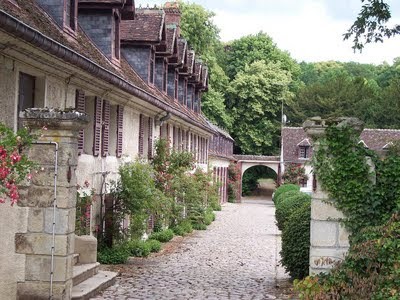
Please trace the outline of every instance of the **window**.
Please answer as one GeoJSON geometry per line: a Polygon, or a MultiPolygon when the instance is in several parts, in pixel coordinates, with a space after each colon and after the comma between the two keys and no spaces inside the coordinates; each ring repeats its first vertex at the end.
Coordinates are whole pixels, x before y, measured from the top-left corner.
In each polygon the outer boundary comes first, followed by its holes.
{"type": "Polygon", "coordinates": [[[311,147],[305,146],[300,146],[299,149],[299,158],[305,159],[309,158],[309,148],[311,147]]]}
{"type": "MultiPolygon", "coordinates": [[[[23,73],[19,73],[19,83],[18,106],[18,112],[23,111],[28,108],[33,108],[35,105],[36,82],[36,77],[23,73]]],[[[22,124],[20,120],[18,120],[17,128],[22,128],[22,124]]]]}
{"type": "Polygon", "coordinates": [[[307,179],[306,181],[303,177],[300,181],[300,182],[301,187],[307,187],[307,179]]]}
{"type": "Polygon", "coordinates": [[[77,1],[75,0],[66,0],[65,3],[66,16],[65,23],[68,27],[74,31],[76,31],[77,21],[77,7],[76,5],[77,1]]]}

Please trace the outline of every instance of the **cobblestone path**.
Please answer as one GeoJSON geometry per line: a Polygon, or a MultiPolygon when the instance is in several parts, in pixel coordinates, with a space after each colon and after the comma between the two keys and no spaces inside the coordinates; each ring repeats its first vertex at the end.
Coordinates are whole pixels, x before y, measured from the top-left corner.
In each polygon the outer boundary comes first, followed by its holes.
{"type": "Polygon", "coordinates": [[[197,231],[193,234],[180,240],[179,244],[169,253],[145,259],[132,259],[132,265],[128,265],[129,273],[125,270],[115,285],[109,288],[95,299],[234,299],[290,299],[276,286],[288,279],[282,268],[277,265],[279,260],[280,240],[279,232],[275,225],[273,201],[254,198],[246,200],[241,204],[227,204],[223,206],[223,211],[217,213],[217,220],[204,231],[197,231]]]}

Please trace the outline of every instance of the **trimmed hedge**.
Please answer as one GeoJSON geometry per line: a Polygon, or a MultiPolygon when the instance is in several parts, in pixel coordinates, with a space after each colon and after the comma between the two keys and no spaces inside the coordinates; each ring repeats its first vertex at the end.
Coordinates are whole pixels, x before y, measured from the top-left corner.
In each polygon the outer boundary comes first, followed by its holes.
{"type": "Polygon", "coordinates": [[[287,192],[288,193],[281,194],[281,198],[276,206],[276,210],[275,214],[277,225],[280,230],[283,230],[287,221],[294,211],[301,207],[305,203],[311,201],[311,196],[305,193],[301,192],[297,192],[294,194],[287,192]]]}
{"type": "Polygon", "coordinates": [[[150,235],[149,239],[157,240],[161,242],[166,242],[170,241],[173,237],[174,235],[174,231],[171,229],[167,229],[162,231],[153,233],[150,235]]]}
{"type": "Polygon", "coordinates": [[[276,199],[283,193],[287,192],[288,191],[293,191],[291,190],[299,191],[300,189],[301,188],[297,185],[293,184],[283,184],[274,192],[274,196],[273,200],[276,204],[276,199]]]}
{"type": "Polygon", "coordinates": [[[274,201],[276,209],[278,207],[283,200],[297,195],[301,192],[298,190],[290,190],[280,194],[278,197],[274,197],[275,201],[274,201]]]}
{"type": "Polygon", "coordinates": [[[282,239],[281,262],[292,278],[301,279],[308,275],[309,271],[309,258],[310,234],[311,201],[308,201],[296,209],[288,219],[282,233],[282,239]]]}

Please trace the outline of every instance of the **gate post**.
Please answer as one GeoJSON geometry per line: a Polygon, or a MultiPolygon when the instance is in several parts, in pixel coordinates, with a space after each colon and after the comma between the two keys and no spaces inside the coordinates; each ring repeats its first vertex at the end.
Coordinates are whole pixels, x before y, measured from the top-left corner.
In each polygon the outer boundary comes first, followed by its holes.
{"type": "Polygon", "coordinates": [[[23,124],[32,130],[41,134],[37,144],[32,145],[29,154],[30,159],[37,162],[40,168],[39,173],[34,175],[30,184],[21,188],[21,199],[18,205],[27,211],[26,230],[18,231],[15,235],[15,252],[25,258],[24,277],[17,283],[17,299],[70,299],[72,287],[72,272],[74,248],[74,239],[77,190],[75,172],[77,164],[79,130],[87,124],[87,115],[73,111],[65,112],[46,109],[31,109],[21,113],[23,124]]]}
{"type": "MultiPolygon", "coordinates": [[[[339,221],[345,216],[332,204],[333,200],[329,198],[328,193],[322,188],[314,169],[313,186],[313,190],[311,204],[310,244],[310,274],[317,274],[323,272],[327,272],[334,266],[335,262],[339,261],[343,259],[349,247],[348,232],[339,221]]],[[[312,139],[315,154],[319,147],[319,139],[325,136],[325,130],[328,126],[326,125],[325,121],[320,118],[313,118],[306,121],[303,125],[303,127],[308,137],[312,139]]],[[[339,118],[335,121],[336,126],[346,125],[351,126],[361,133],[362,129],[362,124],[358,119],[352,118],[339,118]]]]}

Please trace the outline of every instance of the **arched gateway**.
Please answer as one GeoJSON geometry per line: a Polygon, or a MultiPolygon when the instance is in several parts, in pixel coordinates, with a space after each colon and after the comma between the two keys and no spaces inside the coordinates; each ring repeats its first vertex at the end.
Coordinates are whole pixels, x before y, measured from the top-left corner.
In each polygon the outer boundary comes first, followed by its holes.
{"type": "MultiPolygon", "coordinates": [[[[277,184],[280,185],[281,175],[281,164],[279,156],[266,156],[244,155],[234,155],[234,159],[235,158],[240,169],[242,179],[245,171],[252,167],[257,166],[265,166],[271,169],[276,172],[277,176],[277,184]]],[[[242,184],[240,184],[239,193],[237,194],[242,195],[242,184]]]]}

